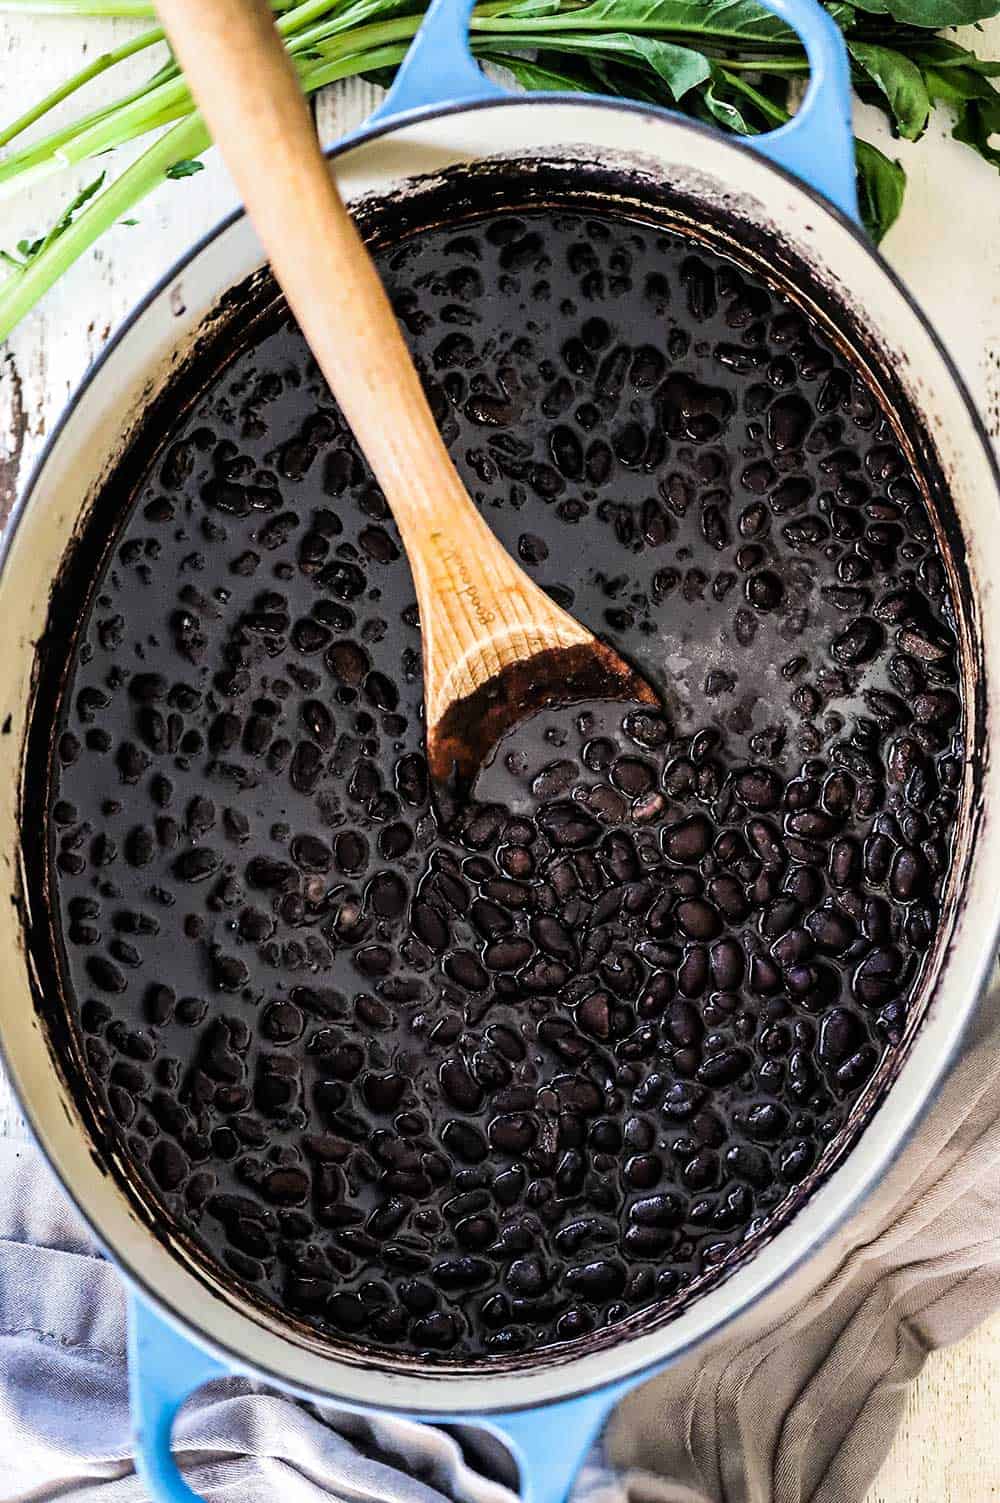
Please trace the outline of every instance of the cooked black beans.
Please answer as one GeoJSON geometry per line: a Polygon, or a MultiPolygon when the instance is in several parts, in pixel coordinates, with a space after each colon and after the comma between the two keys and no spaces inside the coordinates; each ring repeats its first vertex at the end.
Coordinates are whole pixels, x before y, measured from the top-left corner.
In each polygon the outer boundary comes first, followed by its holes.
{"type": "Polygon", "coordinates": [[[643,227],[571,214],[502,216],[454,234],[436,229],[381,253],[381,264],[449,446],[491,526],[545,588],[665,690],[666,711],[590,704],[544,714],[510,738],[451,829],[438,825],[424,759],[419,628],[411,577],[388,509],[293,329],[275,324],[219,372],[147,471],[84,618],[56,730],[50,834],[57,911],[93,1083],[165,1211],[233,1276],[330,1336],[441,1357],[512,1352],[574,1339],[717,1274],[856,1131],[855,1103],[899,1042],[936,924],[960,805],[964,748],[954,615],[922,502],[891,428],[853,372],[790,305],[732,264],[643,227]]]}

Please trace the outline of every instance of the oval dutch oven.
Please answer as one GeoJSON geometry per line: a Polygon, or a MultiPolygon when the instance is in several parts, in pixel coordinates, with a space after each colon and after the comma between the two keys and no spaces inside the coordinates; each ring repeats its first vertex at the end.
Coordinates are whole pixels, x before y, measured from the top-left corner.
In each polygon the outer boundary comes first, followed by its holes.
{"type": "Polygon", "coordinates": [[[171,1426],[184,1397],[207,1380],[232,1373],[265,1378],[293,1394],[425,1420],[476,1423],[505,1440],[520,1464],[523,1493],[538,1503],[560,1503],[603,1419],[627,1390],[703,1344],[783,1283],[857,1210],[930,1104],[982,993],[997,940],[998,770],[987,757],[1000,697],[1000,610],[989,567],[1000,523],[998,480],[987,441],[951,362],[931,328],[858,228],[847,56],[840,32],[815,0],[768,0],[769,7],[800,33],[811,64],[811,83],[795,120],[770,135],[743,142],[663,110],[580,95],[508,95],[482,75],[467,46],[470,0],[435,0],[384,104],[361,132],[335,149],[331,161],[346,200],[356,206],[405,201],[435,183],[457,202],[464,180],[499,164],[506,194],[541,179],[643,219],[668,211],[672,225],[784,280],[875,373],[900,413],[918,470],[933,477],[930,506],[948,558],[958,611],[971,746],[942,931],[926,962],[917,1020],[854,1148],[824,1174],[802,1207],[755,1254],[669,1321],[649,1313],[601,1334],[603,1339],[537,1355],[434,1368],[406,1358],[379,1359],[305,1338],[178,1255],[95,1149],[47,1021],[31,956],[32,913],[22,878],[24,843],[40,838],[23,817],[22,786],[26,736],[51,590],[97,491],[145,408],[229,293],[258,270],[264,258],[251,226],[238,214],[193,251],[139,308],[88,376],[46,449],[6,536],[0,575],[0,616],[6,629],[0,761],[0,824],[11,898],[0,910],[5,976],[0,1043],[21,1102],[47,1158],[121,1272],[129,1291],[131,1393],[140,1466],[158,1503],[195,1501],[170,1455],[171,1426]]]}

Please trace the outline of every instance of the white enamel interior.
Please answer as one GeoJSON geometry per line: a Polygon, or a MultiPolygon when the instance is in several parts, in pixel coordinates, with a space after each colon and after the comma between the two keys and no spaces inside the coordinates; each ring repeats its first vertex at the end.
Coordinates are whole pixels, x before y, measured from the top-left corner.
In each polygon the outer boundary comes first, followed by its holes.
{"type": "MultiPolygon", "coordinates": [[[[0,1040],[19,1093],[43,1148],[110,1252],[165,1310],[203,1340],[232,1354],[236,1365],[265,1372],[290,1386],[360,1404],[387,1406],[427,1415],[520,1408],[611,1382],[687,1349],[774,1286],[828,1236],[888,1165],[935,1090],[983,984],[998,925],[997,765],[988,761],[983,770],[984,806],[960,917],[928,1014],[899,1076],[860,1142],[799,1214],[757,1257],[664,1328],[549,1369],[412,1376],[311,1352],[246,1310],[215,1296],[149,1232],[114,1181],[92,1158],[72,1098],[61,1083],[32,1003],[17,905],[0,902],[0,947],[4,968],[0,1040]]],[[[983,441],[947,361],[919,316],[879,262],[843,221],[752,153],[682,121],[629,108],[552,99],[511,102],[417,120],[344,150],[335,165],[345,197],[386,193],[405,179],[498,155],[565,157],[571,174],[574,156],[638,163],[644,171],[777,228],[800,256],[864,310],[936,444],[962,527],[977,600],[988,705],[984,760],[996,717],[1000,628],[994,562],[1000,517],[996,478],[983,441]]],[[[219,297],[258,267],[263,257],[248,223],[238,219],[202,248],[131,324],[74,405],[43,461],[18,522],[0,582],[4,653],[0,718],[12,715],[11,733],[0,737],[0,828],[7,889],[17,891],[19,767],[36,640],[45,625],[50,585],[78,518],[150,391],[157,388],[219,297]]]]}

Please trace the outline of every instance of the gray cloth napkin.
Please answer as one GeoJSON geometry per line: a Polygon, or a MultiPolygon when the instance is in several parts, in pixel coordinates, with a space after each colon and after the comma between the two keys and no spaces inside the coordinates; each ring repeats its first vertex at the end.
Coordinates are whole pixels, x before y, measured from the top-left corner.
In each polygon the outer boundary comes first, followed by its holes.
{"type": "MultiPolygon", "coordinates": [[[[577,1483],[576,1498],[598,1503],[860,1503],[885,1456],[905,1401],[905,1388],[932,1349],[959,1340],[1000,1301],[1000,1003],[1000,993],[984,1004],[961,1058],[918,1134],[860,1214],[790,1283],[717,1341],[625,1398],[577,1483]]],[[[33,1147],[0,1143],[0,1500],[135,1503],[145,1496],[131,1460],[124,1348],[124,1299],[114,1271],[99,1255],[33,1147]]],[[[207,1499],[262,1503],[305,1503],[328,1498],[385,1503],[512,1503],[507,1486],[470,1465],[470,1453],[452,1433],[382,1416],[366,1419],[290,1400],[251,1383],[233,1381],[212,1386],[186,1406],[175,1433],[179,1457],[192,1486],[207,1499]]]]}

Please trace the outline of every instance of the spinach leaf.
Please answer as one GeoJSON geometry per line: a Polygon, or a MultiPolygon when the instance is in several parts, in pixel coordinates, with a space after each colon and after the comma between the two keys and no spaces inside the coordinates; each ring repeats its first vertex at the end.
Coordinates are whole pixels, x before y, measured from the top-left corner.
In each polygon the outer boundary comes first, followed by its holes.
{"type": "Polygon", "coordinates": [[[715,71],[712,80],[702,94],[707,113],[711,120],[729,130],[742,135],[757,134],[757,128],[750,123],[739,107],[731,97],[727,97],[726,80],[721,71],[715,71]]]}
{"type": "Polygon", "coordinates": [[[571,92],[589,92],[591,87],[587,81],[578,79],[565,72],[555,70],[516,54],[509,54],[491,49],[486,56],[508,69],[522,87],[530,91],[571,92]]]}
{"type": "Polygon", "coordinates": [[[863,222],[870,235],[878,244],[898,217],[902,206],[906,180],[905,172],[899,162],[891,160],[869,143],[859,139],[855,142],[858,185],[859,205],[863,222]]]}
{"type": "Polygon", "coordinates": [[[923,69],[930,68],[937,70],[956,68],[966,68],[985,77],[1000,77],[1000,61],[980,58],[963,46],[943,38],[934,37],[912,48],[909,54],[917,65],[923,69]]]}
{"type": "Polygon", "coordinates": [[[204,164],[198,159],[186,159],[174,163],[165,170],[165,177],[172,180],[177,180],[192,176],[204,169],[204,164]]]}
{"type": "Polygon", "coordinates": [[[893,120],[901,136],[910,140],[917,140],[927,126],[931,104],[923,76],[918,66],[901,52],[885,46],[850,40],[848,44],[850,55],[882,92],[889,106],[893,120]]]}
{"type": "MultiPolygon", "coordinates": [[[[560,55],[580,55],[647,67],[667,85],[671,100],[680,101],[690,90],[707,81],[711,75],[711,68],[706,56],[694,49],[642,35],[612,32],[598,35],[561,33],[556,44],[560,55]]],[[[502,41],[506,47],[527,48],[534,43],[544,48],[548,42],[548,37],[534,38],[526,32],[505,34],[502,41]]]]}
{"type": "Polygon", "coordinates": [[[498,22],[532,18],[533,28],[540,36],[547,29],[626,31],[631,34],[668,33],[746,43],[778,41],[789,46],[798,46],[797,35],[787,24],[755,0],[591,0],[579,8],[561,5],[558,14],[539,13],[537,0],[511,0],[500,12],[491,12],[488,24],[490,30],[498,22]]]}
{"type": "Polygon", "coordinates": [[[996,14],[995,0],[886,0],[885,9],[893,19],[905,25],[937,30],[949,27],[971,24],[988,18],[996,14]]]}
{"type": "Polygon", "coordinates": [[[991,165],[1000,171],[1000,151],[992,143],[992,139],[1000,130],[1000,98],[995,96],[992,101],[978,100],[969,102],[953,127],[952,134],[955,139],[972,147],[991,165]]]}
{"type": "Polygon", "coordinates": [[[1000,92],[983,76],[969,67],[927,68],[926,75],[929,92],[935,103],[943,103],[951,108],[955,116],[952,134],[955,139],[970,146],[992,166],[1000,168],[1000,153],[991,138],[1000,131],[1000,92]]]}

